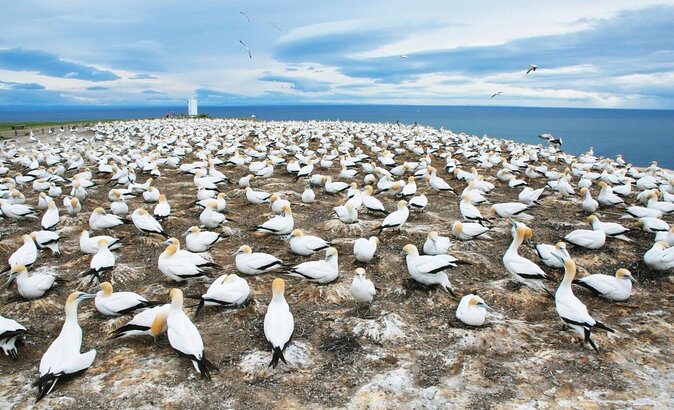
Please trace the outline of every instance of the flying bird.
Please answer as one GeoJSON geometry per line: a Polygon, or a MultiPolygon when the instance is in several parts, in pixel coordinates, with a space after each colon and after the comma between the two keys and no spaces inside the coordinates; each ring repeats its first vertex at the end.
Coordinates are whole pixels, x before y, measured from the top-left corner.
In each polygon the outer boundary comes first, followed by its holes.
{"type": "Polygon", "coordinates": [[[403,59],[408,59],[410,58],[406,55],[400,55],[400,58],[403,59]]]}
{"type": "Polygon", "coordinates": [[[536,71],[538,67],[536,66],[538,65],[531,64],[525,74],[528,74],[533,71],[536,71]]]}
{"type": "Polygon", "coordinates": [[[270,24],[276,29],[279,31],[282,31],[282,29],[271,21],[269,20],[268,19],[269,24],[270,24]]]}
{"type": "Polygon", "coordinates": [[[248,22],[250,23],[250,17],[244,12],[242,11],[239,13],[246,17],[248,22]]]}
{"type": "Polygon", "coordinates": [[[499,91],[491,95],[490,99],[492,99],[497,96],[503,93],[501,92],[503,91],[499,91]]]}
{"type": "Polygon", "coordinates": [[[249,58],[253,59],[252,58],[252,55],[250,50],[249,48],[243,41],[239,40],[240,44],[248,51],[249,58]]]}

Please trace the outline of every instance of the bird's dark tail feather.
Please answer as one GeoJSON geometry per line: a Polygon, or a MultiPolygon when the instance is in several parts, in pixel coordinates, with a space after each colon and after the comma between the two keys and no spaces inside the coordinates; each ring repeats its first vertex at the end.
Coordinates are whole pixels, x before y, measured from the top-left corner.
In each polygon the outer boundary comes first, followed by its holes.
{"type": "Polygon", "coordinates": [[[605,330],[612,333],[615,333],[615,330],[598,321],[597,320],[595,324],[593,327],[605,330]]]}
{"type": "Polygon", "coordinates": [[[203,380],[204,379],[211,380],[210,371],[216,372],[220,370],[218,367],[203,356],[200,360],[197,361],[197,364],[203,380]]]}
{"type": "Polygon", "coordinates": [[[288,365],[283,355],[283,350],[279,347],[275,347],[274,346],[272,359],[268,367],[271,367],[275,369],[278,364],[279,358],[284,364],[288,365]]]}
{"type": "Polygon", "coordinates": [[[592,292],[595,296],[599,296],[601,294],[596,289],[584,282],[577,280],[573,280],[573,284],[580,286],[592,292]]]}

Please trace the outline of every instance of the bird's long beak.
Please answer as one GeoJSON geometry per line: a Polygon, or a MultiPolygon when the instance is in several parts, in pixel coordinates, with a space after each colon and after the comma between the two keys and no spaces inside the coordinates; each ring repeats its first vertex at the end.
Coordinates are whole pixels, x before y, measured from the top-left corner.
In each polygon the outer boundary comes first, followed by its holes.
{"type": "Polygon", "coordinates": [[[478,305],[483,307],[489,310],[493,311],[494,309],[490,307],[490,306],[483,302],[479,302],[481,303],[478,303],[478,305]]]}
{"type": "Polygon", "coordinates": [[[637,281],[633,276],[629,276],[629,280],[633,283],[637,283],[637,281]]]}
{"type": "Polygon", "coordinates": [[[163,245],[169,245],[173,243],[169,240],[167,240],[161,243],[163,245]]]}
{"type": "Polygon", "coordinates": [[[16,278],[16,275],[14,274],[10,274],[8,278],[7,284],[7,288],[9,288],[12,284],[16,278]]]}
{"type": "Polygon", "coordinates": [[[90,294],[84,293],[79,296],[79,299],[83,300],[95,298],[96,295],[94,294],[90,294]]]}
{"type": "Polygon", "coordinates": [[[181,237],[185,237],[189,235],[190,231],[191,230],[188,230],[184,232],[181,236],[181,237]]]}

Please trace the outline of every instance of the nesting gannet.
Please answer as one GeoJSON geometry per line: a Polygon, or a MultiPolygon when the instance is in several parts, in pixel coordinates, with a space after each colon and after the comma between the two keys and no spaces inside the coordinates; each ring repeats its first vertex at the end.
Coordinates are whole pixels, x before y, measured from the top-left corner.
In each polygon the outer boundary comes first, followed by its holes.
{"type": "Polygon", "coordinates": [[[140,231],[145,234],[158,234],[166,238],[170,237],[169,236],[159,222],[151,215],[145,210],[141,208],[135,210],[132,214],[132,221],[135,227],[140,231]]]}
{"type": "Polygon", "coordinates": [[[80,201],[75,197],[65,197],[63,203],[67,213],[72,216],[76,215],[81,211],[82,207],[80,201]]]}
{"type": "Polygon", "coordinates": [[[350,185],[344,182],[340,181],[335,181],[333,182],[331,176],[323,176],[323,183],[324,191],[329,194],[334,194],[342,192],[348,189],[350,185]]]}
{"type": "Polygon", "coordinates": [[[386,215],[387,212],[380,200],[376,198],[372,195],[373,193],[373,186],[367,185],[362,193],[362,205],[370,212],[377,212],[382,213],[386,215]]]}
{"type": "Polygon", "coordinates": [[[472,196],[467,193],[462,195],[462,199],[459,206],[461,214],[465,220],[472,221],[480,221],[478,222],[487,221],[488,223],[488,220],[482,216],[479,210],[472,202],[472,196]]]}
{"type": "Polygon", "coordinates": [[[243,274],[254,275],[279,269],[285,266],[282,260],[279,259],[272,255],[258,252],[252,252],[251,246],[243,245],[235,252],[235,262],[237,270],[243,274]]]}
{"type": "Polygon", "coordinates": [[[362,238],[355,239],[354,243],[353,250],[355,258],[360,262],[366,263],[370,262],[373,258],[378,246],[380,241],[377,237],[373,236],[368,239],[362,238]]]}
{"type": "Polygon", "coordinates": [[[643,259],[646,264],[653,269],[660,271],[674,268],[674,249],[666,242],[660,241],[654,243],[652,247],[644,254],[643,259]]]}
{"type": "Polygon", "coordinates": [[[624,203],[623,199],[613,193],[612,188],[607,184],[603,181],[600,181],[598,185],[601,187],[600,193],[597,197],[597,202],[603,206],[612,206],[624,203]]]}
{"type": "Polygon", "coordinates": [[[272,358],[268,367],[276,368],[279,360],[286,364],[287,363],[283,355],[283,352],[290,342],[294,331],[294,319],[284,295],[285,287],[285,281],[279,278],[275,278],[272,284],[272,299],[267,308],[264,320],[264,331],[267,341],[271,344],[273,351],[272,358]]]}
{"type": "Polygon", "coordinates": [[[523,189],[518,196],[518,201],[524,204],[529,205],[539,204],[538,201],[546,188],[544,187],[534,190],[528,186],[523,188],[523,189]]]}
{"type": "Polygon", "coordinates": [[[397,210],[393,212],[386,216],[381,225],[375,228],[375,230],[378,230],[380,234],[385,229],[397,229],[401,230],[403,226],[406,222],[409,216],[409,210],[407,207],[407,202],[403,200],[399,201],[397,206],[397,210]]]}
{"type": "Polygon", "coordinates": [[[321,284],[327,284],[332,282],[337,279],[339,272],[338,257],[338,253],[336,249],[331,247],[326,250],[325,258],[324,260],[304,262],[291,268],[289,272],[289,275],[306,279],[321,284]]]}
{"type": "Polygon", "coordinates": [[[207,251],[214,245],[221,240],[226,237],[226,233],[220,233],[208,231],[202,231],[198,226],[191,226],[183,235],[185,238],[186,247],[189,251],[198,253],[207,251]]]}
{"type": "Polygon", "coordinates": [[[101,207],[97,207],[91,214],[89,220],[89,225],[92,230],[109,229],[129,222],[127,222],[118,216],[110,214],[106,214],[105,210],[101,207]]]}
{"type": "Polygon", "coordinates": [[[98,311],[104,315],[113,316],[117,316],[127,314],[136,310],[157,305],[157,302],[150,302],[145,298],[133,292],[113,292],[113,288],[111,282],[103,282],[100,284],[101,290],[96,293],[95,300],[95,305],[98,311]]]}
{"type": "MultiPolygon", "coordinates": [[[[665,221],[661,219],[657,218],[649,217],[645,217],[637,219],[637,225],[642,229],[647,232],[654,233],[669,232],[670,228],[669,224],[665,221]]],[[[656,241],[658,240],[656,236],[656,241]]]]}
{"type": "Polygon", "coordinates": [[[201,374],[202,378],[211,379],[210,372],[219,370],[214,364],[205,358],[205,352],[202,338],[197,328],[183,311],[183,302],[184,298],[182,290],[175,288],[170,291],[171,301],[171,306],[168,313],[167,322],[167,332],[170,345],[179,355],[192,361],[195,369],[201,374]]]}
{"type": "Polygon", "coordinates": [[[424,254],[429,255],[439,255],[447,253],[447,252],[451,246],[450,238],[445,236],[440,236],[437,231],[431,231],[428,235],[426,240],[423,245],[423,250],[424,254]]]}
{"type": "Polygon", "coordinates": [[[631,230],[617,223],[607,222],[601,222],[596,215],[590,215],[587,219],[591,225],[593,230],[600,230],[604,231],[607,236],[622,240],[628,242],[632,242],[632,240],[623,235],[631,230]]]}
{"type": "Polygon", "coordinates": [[[124,200],[122,194],[120,190],[114,189],[112,191],[114,199],[110,202],[110,210],[112,214],[122,217],[128,214],[128,204],[124,200]]]}
{"type": "Polygon", "coordinates": [[[59,336],[53,341],[42,357],[39,366],[40,378],[32,385],[38,387],[38,395],[36,401],[40,400],[54,389],[59,381],[68,379],[82,373],[91,366],[96,356],[96,350],[93,349],[83,354],[80,353],[82,341],[82,332],[77,319],[77,308],[80,301],[94,297],[94,295],[81,292],[74,292],[69,295],[65,305],[66,318],[59,336]]]}
{"type": "Polygon", "coordinates": [[[227,219],[225,215],[217,211],[217,200],[210,199],[207,204],[203,211],[200,213],[199,220],[204,227],[211,229],[218,227],[220,224],[224,223],[227,219]]]}
{"type": "Polygon", "coordinates": [[[376,294],[376,289],[372,281],[365,277],[365,269],[361,268],[357,268],[352,282],[350,288],[350,293],[359,306],[362,304],[366,304],[369,306],[376,294]]]}
{"type": "Polygon", "coordinates": [[[615,276],[600,274],[593,274],[583,278],[578,279],[574,279],[572,283],[583,287],[593,292],[596,296],[600,296],[613,301],[626,301],[631,295],[632,287],[632,283],[636,281],[629,270],[622,268],[616,271],[615,276]]]}
{"type": "Polygon", "coordinates": [[[518,254],[518,248],[523,242],[528,229],[525,225],[513,222],[513,241],[504,255],[502,259],[506,269],[518,283],[518,287],[523,284],[533,289],[540,291],[544,291],[552,297],[552,293],[542,284],[542,279],[550,279],[540,267],[530,260],[523,257],[518,254]]]}
{"type": "Polygon", "coordinates": [[[60,222],[59,212],[54,201],[50,199],[48,202],[48,208],[44,214],[41,220],[41,225],[43,230],[49,230],[56,226],[60,222]]]}
{"type": "Polygon", "coordinates": [[[590,249],[599,249],[605,244],[606,234],[604,230],[594,230],[578,229],[571,232],[564,237],[564,240],[574,245],[590,249]]]}
{"type": "Polygon", "coordinates": [[[346,224],[352,224],[358,222],[358,211],[351,202],[348,202],[344,205],[338,206],[333,208],[333,210],[340,221],[346,224]]]}
{"type": "Polygon", "coordinates": [[[302,194],[301,199],[303,203],[312,203],[316,202],[315,198],[315,194],[313,190],[312,190],[310,186],[306,186],[302,194]]]}
{"type": "Polygon", "coordinates": [[[111,332],[110,339],[114,339],[137,335],[148,335],[154,337],[156,341],[158,337],[167,330],[166,322],[171,304],[164,304],[159,306],[155,306],[137,313],[127,324],[118,328],[111,332]]]}
{"type": "Polygon", "coordinates": [[[471,326],[481,326],[484,324],[486,317],[486,311],[489,306],[484,301],[481,297],[473,293],[471,293],[462,297],[456,311],[456,318],[465,324],[471,326]]]}
{"type": "Polygon", "coordinates": [[[287,200],[283,199],[277,194],[272,194],[270,198],[269,199],[271,211],[275,214],[279,214],[282,213],[284,205],[285,206],[290,206],[290,202],[287,200]]]}
{"type": "Polygon", "coordinates": [[[172,280],[178,282],[201,277],[206,276],[205,266],[201,267],[187,254],[180,251],[177,241],[167,241],[164,243],[170,243],[158,259],[158,269],[165,275],[172,280]]]}
{"type": "Polygon", "coordinates": [[[22,235],[22,240],[23,242],[22,246],[12,253],[8,259],[8,266],[0,272],[1,273],[9,271],[13,266],[20,265],[30,266],[37,260],[38,250],[32,235],[22,235]]]}
{"type": "Polygon", "coordinates": [[[289,205],[284,205],[281,214],[275,216],[262,224],[253,229],[259,232],[269,233],[277,235],[286,235],[291,233],[294,227],[294,221],[291,209],[289,205]]]}
{"type": "Polygon", "coordinates": [[[658,242],[660,241],[668,243],[670,246],[674,246],[674,226],[667,231],[661,232],[657,232],[655,237],[655,241],[658,242]]]}
{"type": "Polygon", "coordinates": [[[584,341],[590,343],[593,348],[598,352],[598,348],[591,338],[591,332],[593,328],[598,328],[613,332],[615,331],[590,316],[585,305],[573,294],[572,283],[576,273],[576,265],[572,259],[568,258],[564,260],[565,273],[564,277],[558,289],[555,294],[555,301],[557,312],[563,323],[574,330],[584,338],[584,341]]]}
{"type": "Polygon", "coordinates": [[[492,205],[492,209],[496,212],[496,214],[503,218],[512,218],[526,221],[527,220],[532,220],[534,217],[524,212],[530,208],[530,206],[519,202],[509,202],[505,203],[501,203],[492,205]]]}
{"type": "Polygon", "coordinates": [[[581,188],[580,193],[583,197],[583,199],[581,202],[581,207],[585,212],[592,213],[597,210],[599,205],[597,201],[591,197],[590,191],[586,188],[581,188]]]}
{"type": "Polygon", "coordinates": [[[246,198],[250,203],[255,204],[261,204],[269,201],[272,195],[266,192],[258,191],[254,191],[252,188],[248,187],[245,190],[246,198]]]}
{"type": "Polygon", "coordinates": [[[31,207],[27,205],[16,203],[12,203],[8,200],[4,200],[0,199],[0,210],[2,213],[2,215],[11,219],[19,220],[30,219],[36,219],[35,210],[31,207]]]}
{"type": "Polygon", "coordinates": [[[428,200],[425,194],[420,194],[422,195],[412,197],[409,201],[408,206],[411,209],[418,211],[423,211],[428,204],[428,200]]]}
{"type": "Polygon", "coordinates": [[[16,347],[16,343],[18,339],[22,338],[27,331],[26,328],[14,320],[0,316],[0,346],[3,350],[5,355],[9,356],[13,359],[18,359],[18,353],[16,347]]]}
{"type": "Polygon", "coordinates": [[[621,219],[626,218],[640,218],[647,217],[662,218],[663,214],[660,210],[645,207],[637,206],[631,206],[627,207],[625,211],[626,215],[622,216],[621,219]]]}
{"type": "Polygon", "coordinates": [[[478,223],[466,223],[459,221],[455,221],[452,225],[452,233],[455,238],[465,241],[469,240],[480,239],[493,239],[487,233],[490,229],[478,223]]]}
{"type": "Polygon", "coordinates": [[[238,307],[243,305],[249,296],[250,290],[249,286],[246,280],[235,274],[224,274],[215,280],[209,287],[206,293],[198,297],[200,301],[197,308],[196,312],[197,316],[204,306],[238,307]]]}
{"type": "Polygon", "coordinates": [[[443,271],[451,267],[456,267],[457,259],[449,255],[428,255],[420,256],[416,247],[412,244],[408,244],[403,247],[403,252],[406,256],[406,263],[408,271],[414,280],[425,285],[438,285],[443,289],[454,296],[456,296],[454,289],[447,276],[443,271]]]}
{"type": "Polygon", "coordinates": [[[292,252],[299,255],[306,256],[311,255],[330,246],[330,243],[316,236],[310,235],[305,235],[302,230],[296,229],[291,232],[289,241],[290,247],[292,252]]]}
{"type": "Polygon", "coordinates": [[[80,249],[83,253],[90,254],[96,254],[99,249],[98,243],[99,245],[100,240],[105,240],[109,250],[113,250],[121,248],[121,239],[106,235],[91,237],[89,231],[83,230],[81,233],[79,241],[80,249]]]}
{"type": "Polygon", "coordinates": [[[154,207],[153,212],[154,217],[159,221],[163,221],[165,219],[170,215],[171,211],[171,207],[167,200],[165,194],[160,194],[157,205],[154,207]]]}
{"type": "Polygon", "coordinates": [[[555,245],[543,244],[539,244],[535,245],[535,249],[538,255],[545,265],[556,268],[563,268],[563,262],[558,258],[571,258],[566,248],[566,244],[563,242],[559,242],[555,245]]]}
{"type": "Polygon", "coordinates": [[[39,273],[37,272],[29,273],[27,269],[24,265],[14,265],[10,271],[9,284],[16,280],[18,293],[25,299],[37,299],[42,297],[59,283],[65,282],[55,274],[51,273],[39,273]]]}
{"type": "Polygon", "coordinates": [[[53,255],[60,257],[59,243],[60,237],[57,232],[51,231],[42,230],[40,231],[35,231],[31,233],[31,237],[33,237],[36,245],[38,249],[50,249],[53,255]]]}
{"type": "Polygon", "coordinates": [[[90,269],[82,274],[83,277],[92,276],[101,281],[101,273],[114,269],[116,256],[109,250],[106,239],[100,239],[98,243],[98,249],[96,253],[92,258],[90,264],[90,269]]]}

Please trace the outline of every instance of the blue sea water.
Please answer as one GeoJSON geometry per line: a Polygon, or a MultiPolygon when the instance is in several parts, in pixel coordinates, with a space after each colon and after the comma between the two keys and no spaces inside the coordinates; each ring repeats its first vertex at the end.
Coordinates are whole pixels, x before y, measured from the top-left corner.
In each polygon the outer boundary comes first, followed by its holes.
{"type": "MultiPolygon", "coordinates": [[[[199,112],[208,114],[213,117],[249,117],[254,114],[259,120],[344,120],[374,122],[400,122],[406,124],[418,123],[438,128],[443,127],[452,131],[510,139],[522,142],[537,144],[543,142],[536,135],[543,133],[550,133],[563,139],[565,152],[579,154],[594,146],[595,155],[612,156],[622,153],[627,161],[643,167],[655,159],[662,166],[674,169],[674,110],[636,110],[514,107],[361,105],[298,105],[286,106],[199,107],[199,112]]],[[[0,108],[0,122],[57,121],[146,118],[161,117],[168,113],[186,113],[186,107],[98,107],[0,108]]]]}

